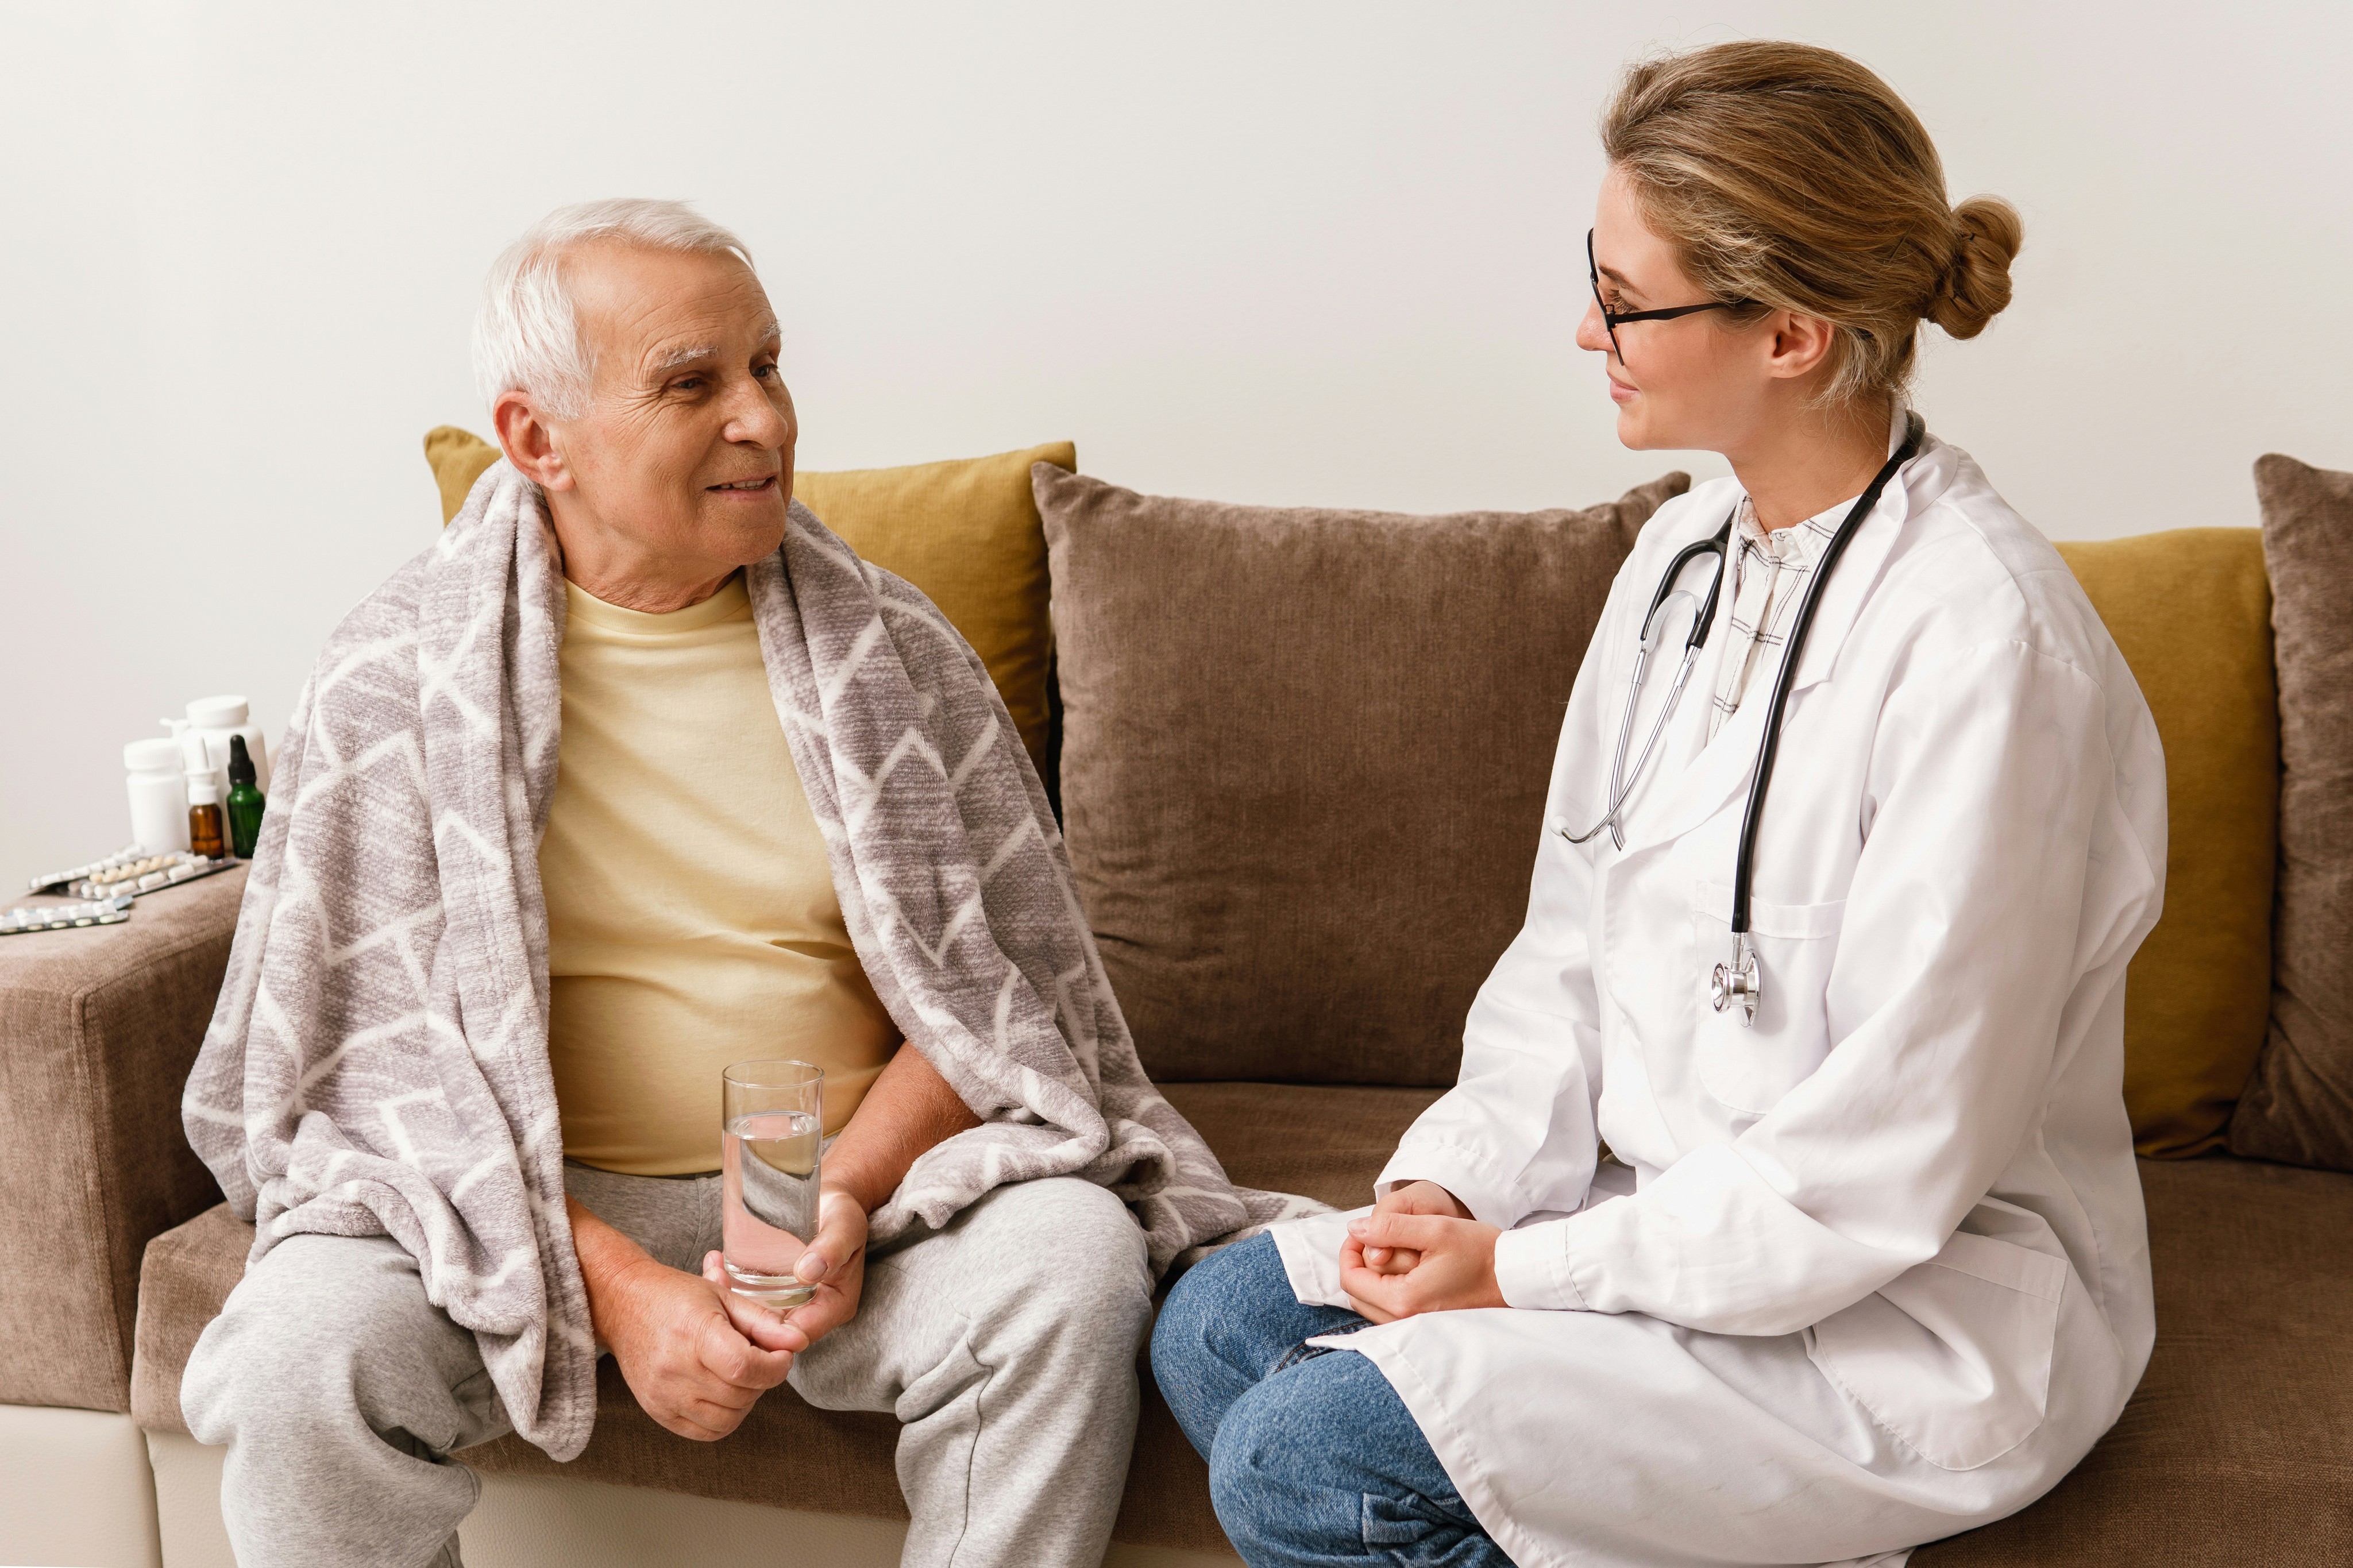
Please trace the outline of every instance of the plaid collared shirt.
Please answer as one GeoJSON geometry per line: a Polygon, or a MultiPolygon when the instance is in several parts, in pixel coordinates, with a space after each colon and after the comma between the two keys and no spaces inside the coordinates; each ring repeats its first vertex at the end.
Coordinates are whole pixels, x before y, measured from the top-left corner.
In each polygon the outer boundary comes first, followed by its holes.
{"type": "Polygon", "coordinates": [[[1744,495],[1736,518],[1729,641],[1719,665],[1708,728],[1710,740],[1739,706],[1757,668],[1771,662],[1758,651],[1780,648],[1809,578],[1852,500],[1801,523],[1767,532],[1757,521],[1751,501],[1744,495]]]}

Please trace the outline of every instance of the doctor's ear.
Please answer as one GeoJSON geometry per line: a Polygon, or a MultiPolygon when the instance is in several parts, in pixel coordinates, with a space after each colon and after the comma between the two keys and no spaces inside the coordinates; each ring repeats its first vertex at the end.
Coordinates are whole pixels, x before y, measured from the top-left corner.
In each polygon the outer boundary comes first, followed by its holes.
{"type": "Polygon", "coordinates": [[[1791,311],[1778,311],[1761,324],[1770,334],[1767,342],[1767,374],[1774,378],[1793,379],[1808,377],[1822,368],[1831,358],[1837,345],[1838,327],[1825,319],[1791,311]]]}

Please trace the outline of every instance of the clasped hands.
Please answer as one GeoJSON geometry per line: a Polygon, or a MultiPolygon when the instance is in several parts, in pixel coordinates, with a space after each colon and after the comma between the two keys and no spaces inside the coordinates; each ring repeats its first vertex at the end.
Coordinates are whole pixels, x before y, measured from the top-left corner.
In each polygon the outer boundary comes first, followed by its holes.
{"type": "Polygon", "coordinates": [[[1477,1221],[1449,1191],[1430,1181],[1416,1181],[1397,1185],[1377,1202],[1374,1212],[1350,1222],[1339,1253],[1342,1285],[1356,1312],[1377,1324],[1430,1311],[1506,1306],[1494,1272],[1494,1249],[1499,1229],[1477,1221]]]}
{"type": "Polygon", "coordinates": [[[786,1313],[735,1294],[728,1286],[719,1251],[705,1254],[701,1276],[664,1267],[575,1201],[571,1207],[595,1332],[613,1355],[638,1404],[667,1430],[695,1440],[714,1441],[732,1433],[764,1393],[785,1381],[796,1355],[855,1316],[862,1289],[868,1228],[867,1211],[847,1192],[829,1190],[821,1197],[818,1231],[796,1268],[799,1278],[817,1286],[813,1300],[786,1313]]]}

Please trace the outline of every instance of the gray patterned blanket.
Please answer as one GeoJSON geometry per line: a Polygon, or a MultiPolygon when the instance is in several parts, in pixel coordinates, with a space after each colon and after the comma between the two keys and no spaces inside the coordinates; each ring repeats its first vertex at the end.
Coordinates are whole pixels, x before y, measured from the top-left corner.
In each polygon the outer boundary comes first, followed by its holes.
{"type": "MultiPolygon", "coordinates": [[[[290,1234],[391,1235],[419,1259],[429,1299],[473,1333],[517,1431],[559,1460],[586,1446],[595,1416],[594,1341],[565,1211],[557,1107],[547,1055],[548,932],[535,853],[555,784],[564,603],[558,551],[536,488],[502,462],[485,473],[448,531],[349,615],[328,640],[290,721],[220,1000],[183,1102],[187,1132],[239,1214],[257,1223],[256,1258],[290,1234]]],[[[796,502],[782,550],[746,570],[764,658],[788,746],[828,843],[836,888],[863,966],[900,1028],[985,1121],[923,1155],[872,1224],[876,1241],[945,1219],[996,1184],[1070,1174],[1107,1185],[1131,1205],[1158,1270],[1187,1251],[1321,1205],[1233,1187],[1211,1151],[1146,1079],[1101,964],[1043,790],[982,664],[919,591],[868,564],[796,502]]]]}

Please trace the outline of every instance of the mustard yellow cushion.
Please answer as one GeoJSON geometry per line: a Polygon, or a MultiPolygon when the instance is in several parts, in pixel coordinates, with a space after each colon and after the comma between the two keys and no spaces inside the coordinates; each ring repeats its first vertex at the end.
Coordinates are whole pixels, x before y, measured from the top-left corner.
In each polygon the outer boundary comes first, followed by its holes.
{"type": "Polygon", "coordinates": [[[424,438],[425,452],[440,493],[445,528],[462,508],[474,482],[502,456],[499,447],[459,427],[443,425],[429,431],[424,438]]]}
{"type": "MultiPolygon", "coordinates": [[[[1051,647],[1046,543],[1030,487],[1029,466],[1040,460],[1074,470],[1075,446],[1063,442],[995,456],[880,469],[796,474],[795,495],[866,560],[913,584],[936,605],[981,657],[1033,759],[1043,763],[1048,724],[1047,686],[1051,647]]],[[[458,513],[477,478],[501,456],[499,448],[458,427],[443,426],[427,434],[424,447],[441,492],[445,524],[458,513]]]]}
{"type": "Polygon", "coordinates": [[[891,468],[796,473],[795,495],[865,559],[909,581],[929,596],[981,657],[1034,760],[1043,760],[1047,735],[1049,665],[1052,647],[1047,547],[1030,482],[1030,466],[1039,460],[1074,470],[1075,446],[1063,442],[994,456],[891,468]]]}
{"type": "Polygon", "coordinates": [[[2138,1149],[2145,1155],[2179,1158],[2216,1148],[2265,1036],[2271,992],[2271,935],[2279,785],[2278,715],[2270,617],[2271,595],[2258,528],[2203,528],[2058,546],[2131,667],[2151,710],[2165,750],[2170,815],[2163,915],[2131,963],[2126,981],[2125,1094],[2138,1149]]]}

